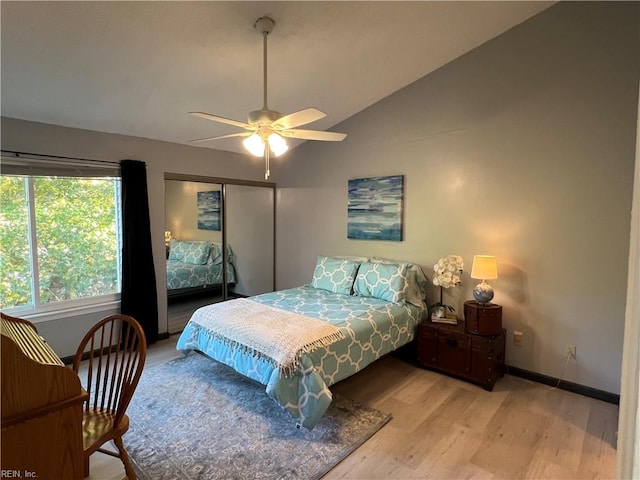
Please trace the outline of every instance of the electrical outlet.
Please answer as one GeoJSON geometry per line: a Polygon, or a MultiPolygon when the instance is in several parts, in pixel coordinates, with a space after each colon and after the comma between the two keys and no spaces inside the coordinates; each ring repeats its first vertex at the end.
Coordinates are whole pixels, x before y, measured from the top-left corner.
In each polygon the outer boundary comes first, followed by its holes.
{"type": "Polygon", "coordinates": [[[576,357],[576,346],[574,345],[566,345],[565,350],[565,358],[570,359],[575,359],[576,357]]]}
{"type": "Polygon", "coordinates": [[[522,346],[523,338],[523,332],[515,330],[513,332],[513,342],[515,346],[522,346]]]}

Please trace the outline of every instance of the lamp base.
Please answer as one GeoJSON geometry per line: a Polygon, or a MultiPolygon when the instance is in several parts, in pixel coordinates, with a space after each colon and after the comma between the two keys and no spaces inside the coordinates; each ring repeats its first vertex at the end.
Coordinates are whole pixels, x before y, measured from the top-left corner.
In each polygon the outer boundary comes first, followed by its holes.
{"type": "Polygon", "coordinates": [[[484,282],[477,284],[473,291],[474,298],[478,303],[482,305],[486,305],[490,303],[494,296],[494,291],[492,287],[488,284],[484,282]]]}

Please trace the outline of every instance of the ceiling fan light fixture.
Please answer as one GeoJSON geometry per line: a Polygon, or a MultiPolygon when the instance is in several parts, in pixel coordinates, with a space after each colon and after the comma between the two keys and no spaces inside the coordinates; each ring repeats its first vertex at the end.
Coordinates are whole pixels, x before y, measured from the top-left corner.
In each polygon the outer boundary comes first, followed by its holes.
{"type": "Polygon", "coordinates": [[[243,142],[244,147],[253,155],[257,157],[262,157],[264,154],[264,143],[261,137],[256,133],[255,133],[250,136],[246,138],[243,142]]]}
{"type": "Polygon", "coordinates": [[[275,21],[266,15],[255,21],[254,27],[263,37],[263,109],[253,111],[248,114],[248,123],[238,121],[224,117],[203,112],[190,112],[190,114],[209,120],[242,128],[246,132],[197,139],[192,142],[199,142],[236,137],[246,137],[243,141],[243,145],[248,152],[256,157],[264,157],[265,163],[265,180],[269,178],[270,172],[269,164],[271,154],[276,157],[285,153],[289,148],[286,137],[298,140],[341,141],[347,136],[342,133],[300,129],[295,128],[327,117],[325,113],[314,107],[306,108],[286,115],[268,108],[267,99],[267,38],[275,26],[275,21]]]}
{"type": "Polygon", "coordinates": [[[269,135],[268,139],[268,143],[271,150],[276,157],[277,157],[285,153],[289,148],[287,143],[284,138],[275,132],[274,132],[269,135]]]}

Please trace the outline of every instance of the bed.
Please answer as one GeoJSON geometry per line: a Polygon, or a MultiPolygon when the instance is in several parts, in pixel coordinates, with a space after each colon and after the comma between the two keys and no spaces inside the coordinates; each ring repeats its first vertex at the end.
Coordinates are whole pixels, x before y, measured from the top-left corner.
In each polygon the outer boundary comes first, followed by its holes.
{"type": "Polygon", "coordinates": [[[265,386],[266,393],[290,414],[300,428],[312,429],[331,403],[332,396],[329,386],[354,374],[379,358],[413,340],[417,324],[426,316],[424,288],[426,280],[420,267],[406,262],[395,262],[383,259],[358,258],[318,257],[311,283],[298,287],[206,306],[196,310],[178,340],[176,348],[185,352],[199,351],[265,386]]]}
{"type": "MultiPolygon", "coordinates": [[[[214,287],[218,287],[222,284],[223,274],[223,259],[222,245],[214,242],[200,241],[172,240],[166,265],[168,296],[181,295],[214,287]]],[[[235,270],[233,264],[233,256],[230,246],[228,246],[226,283],[235,284],[235,270]]]]}

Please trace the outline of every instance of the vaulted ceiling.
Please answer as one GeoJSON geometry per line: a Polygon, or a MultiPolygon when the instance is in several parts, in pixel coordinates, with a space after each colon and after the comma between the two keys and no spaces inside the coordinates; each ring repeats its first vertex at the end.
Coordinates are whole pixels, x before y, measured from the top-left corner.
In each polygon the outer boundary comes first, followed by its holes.
{"type": "MultiPolygon", "coordinates": [[[[418,2],[242,2],[23,2],[1,1],[1,111],[3,116],[59,125],[181,143],[197,138],[239,132],[237,128],[189,116],[188,111],[203,111],[246,122],[247,112],[262,108],[262,36],[252,27],[256,19],[267,14],[276,20],[275,29],[269,37],[269,107],[287,114],[312,105],[327,113],[327,117],[303,128],[326,130],[550,6],[554,2],[418,2]]],[[[208,142],[197,146],[242,152],[239,138],[208,142]]]]}

